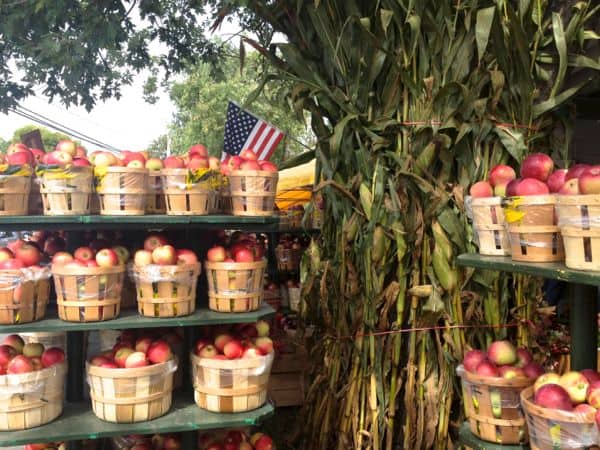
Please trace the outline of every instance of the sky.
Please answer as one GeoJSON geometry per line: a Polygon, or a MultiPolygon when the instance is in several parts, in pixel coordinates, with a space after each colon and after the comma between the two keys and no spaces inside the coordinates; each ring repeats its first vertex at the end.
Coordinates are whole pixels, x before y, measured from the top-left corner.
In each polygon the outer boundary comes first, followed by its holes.
{"type": "MultiPolygon", "coordinates": [[[[146,77],[142,73],[131,86],[122,86],[122,96],[120,100],[111,99],[105,102],[99,102],[90,113],[82,107],[64,107],[57,98],[52,104],[41,94],[29,97],[22,102],[21,106],[77,131],[96,140],[116,148],[126,150],[144,150],[155,139],[166,132],[175,110],[167,92],[161,86],[157,92],[158,100],[155,104],[148,104],[143,99],[143,85],[146,77]]],[[[13,113],[7,115],[0,113],[0,137],[8,140],[12,138],[15,130],[32,122],[13,113]]],[[[216,34],[226,39],[240,30],[236,23],[224,22],[216,34]]],[[[84,143],[89,150],[93,150],[96,146],[84,143]]],[[[42,92],[40,87],[37,91],[42,92]]]]}

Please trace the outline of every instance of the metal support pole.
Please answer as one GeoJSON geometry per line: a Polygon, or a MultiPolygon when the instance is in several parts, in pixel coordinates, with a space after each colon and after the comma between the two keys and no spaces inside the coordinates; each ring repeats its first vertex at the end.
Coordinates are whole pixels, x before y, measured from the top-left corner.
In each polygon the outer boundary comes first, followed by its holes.
{"type": "Polygon", "coordinates": [[[597,348],[598,330],[597,317],[598,309],[597,305],[598,301],[598,287],[580,284],[568,284],[568,292],[570,315],[571,355],[571,370],[580,370],[588,368],[597,369],[597,348]]]}

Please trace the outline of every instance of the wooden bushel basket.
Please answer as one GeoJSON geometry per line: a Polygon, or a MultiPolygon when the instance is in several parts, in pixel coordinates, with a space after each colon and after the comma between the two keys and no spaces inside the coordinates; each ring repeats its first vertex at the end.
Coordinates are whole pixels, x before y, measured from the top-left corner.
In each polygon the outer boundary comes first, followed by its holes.
{"type": "Polygon", "coordinates": [[[171,408],[173,384],[173,375],[178,366],[175,359],[164,363],[137,368],[104,368],[87,364],[86,368],[93,411],[98,418],[107,422],[122,423],[130,423],[148,421],[166,414],[171,408]]]}
{"type": "Polygon", "coordinates": [[[43,319],[46,313],[46,308],[49,300],[50,284],[49,280],[50,276],[49,272],[36,274],[30,269],[21,270],[4,270],[0,271],[0,324],[4,325],[11,324],[27,323],[43,319]]]}
{"type": "Polygon", "coordinates": [[[529,431],[531,450],[572,450],[599,449],[596,445],[599,439],[598,430],[593,413],[586,415],[541,407],[533,403],[533,386],[521,391],[521,401],[527,420],[529,431]]]}
{"type": "Polygon", "coordinates": [[[89,214],[91,210],[91,200],[93,192],[93,168],[85,166],[73,166],[68,169],[45,170],[38,179],[41,183],[40,190],[45,215],[82,215],[89,214]]]}
{"type": "Polygon", "coordinates": [[[0,216],[15,215],[28,215],[29,197],[31,187],[31,175],[14,175],[0,175],[0,216]]]}
{"type": "Polygon", "coordinates": [[[113,167],[106,167],[100,176],[96,176],[97,183],[96,190],[100,203],[100,214],[105,215],[145,215],[148,184],[148,170],[143,168],[113,167]]]}
{"type": "Polygon", "coordinates": [[[131,272],[136,284],[138,310],[141,315],[151,317],[174,317],[190,315],[195,311],[197,281],[200,274],[200,263],[185,265],[150,265],[142,267],[132,267],[131,272]]]}
{"type": "Polygon", "coordinates": [[[231,191],[232,214],[235,216],[271,216],[275,214],[274,208],[275,206],[275,194],[247,193],[237,191],[231,191]]]}
{"type": "Polygon", "coordinates": [[[206,261],[205,268],[208,284],[209,309],[221,312],[246,312],[258,310],[262,304],[263,295],[264,273],[267,265],[266,261],[261,261],[245,263],[234,263],[212,262],[206,261]]]}
{"type": "Polygon", "coordinates": [[[118,317],[120,310],[121,296],[125,273],[125,265],[106,268],[87,267],[65,268],[61,266],[53,266],[52,270],[57,298],[58,313],[60,318],[65,321],[82,322],[101,321],[108,320],[118,317]]]}
{"type": "Polygon", "coordinates": [[[218,192],[214,185],[215,181],[214,175],[209,171],[206,172],[206,178],[197,182],[191,183],[189,179],[190,169],[163,169],[161,172],[167,212],[168,215],[207,215],[215,210],[218,199],[218,192]]]}
{"type": "Polygon", "coordinates": [[[522,390],[532,385],[534,380],[523,377],[508,379],[497,377],[485,377],[470,373],[461,366],[458,371],[461,379],[463,398],[465,413],[470,425],[471,432],[482,440],[499,444],[519,444],[528,442],[527,424],[521,407],[520,396],[522,390]]]}
{"type": "Polygon", "coordinates": [[[570,268],[574,269],[594,271],[600,271],[600,228],[594,228],[586,230],[582,230],[577,227],[561,227],[561,234],[563,238],[565,253],[565,265],[570,268]]]}
{"type": "Polygon", "coordinates": [[[245,358],[233,360],[223,360],[207,358],[201,358],[193,354],[190,355],[193,372],[193,381],[195,402],[201,408],[214,412],[233,413],[249,411],[259,408],[266,403],[269,378],[274,356],[272,352],[268,355],[254,358],[245,358]]]}
{"type": "Polygon", "coordinates": [[[165,197],[162,186],[162,181],[160,171],[150,171],[148,178],[148,192],[146,202],[146,213],[151,214],[166,214],[166,208],[165,197]]]}
{"type": "Polygon", "coordinates": [[[274,209],[278,178],[278,173],[274,172],[260,171],[254,171],[234,170],[229,176],[229,180],[232,205],[232,213],[236,216],[270,216],[275,214],[274,209]]]}
{"type": "Polygon", "coordinates": [[[507,232],[504,211],[502,207],[502,197],[491,197],[489,198],[473,198],[471,202],[471,207],[473,214],[473,228],[475,229],[479,243],[479,253],[483,255],[510,255],[511,251],[509,237],[507,232]]]}
{"type": "Polygon", "coordinates": [[[303,250],[299,249],[285,248],[281,246],[277,246],[275,250],[277,263],[277,267],[279,271],[286,271],[291,272],[298,271],[300,266],[300,262],[303,250]]]}
{"type": "Polygon", "coordinates": [[[504,208],[511,246],[511,255],[513,260],[528,262],[555,262],[564,260],[564,249],[559,227],[557,225],[556,205],[557,195],[513,197],[505,200],[504,208]]]}
{"type": "Polygon", "coordinates": [[[62,363],[37,371],[21,374],[0,375],[0,430],[5,431],[31,429],[49,423],[62,414],[64,397],[65,378],[67,370],[66,363],[62,363]]]}
{"type": "Polygon", "coordinates": [[[558,198],[557,208],[560,226],[573,228],[581,230],[600,229],[600,195],[559,195],[558,198]]]}

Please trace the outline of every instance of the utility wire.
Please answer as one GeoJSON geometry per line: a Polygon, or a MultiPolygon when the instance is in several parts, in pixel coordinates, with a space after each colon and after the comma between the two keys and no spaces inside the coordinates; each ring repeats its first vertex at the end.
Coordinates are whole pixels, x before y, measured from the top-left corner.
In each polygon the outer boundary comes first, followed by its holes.
{"type": "Polygon", "coordinates": [[[117,148],[96,139],[79,132],[43,116],[42,115],[18,106],[18,107],[11,109],[15,114],[33,121],[44,126],[69,135],[81,140],[111,151],[120,152],[117,148]]]}

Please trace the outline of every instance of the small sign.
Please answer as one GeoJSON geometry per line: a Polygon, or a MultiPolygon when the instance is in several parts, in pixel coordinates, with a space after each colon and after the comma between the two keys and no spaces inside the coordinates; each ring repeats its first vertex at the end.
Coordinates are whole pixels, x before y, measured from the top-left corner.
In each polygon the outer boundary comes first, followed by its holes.
{"type": "Polygon", "coordinates": [[[21,142],[26,145],[30,148],[36,148],[45,151],[44,145],[43,144],[40,130],[38,129],[29,132],[21,135],[21,142]]]}

